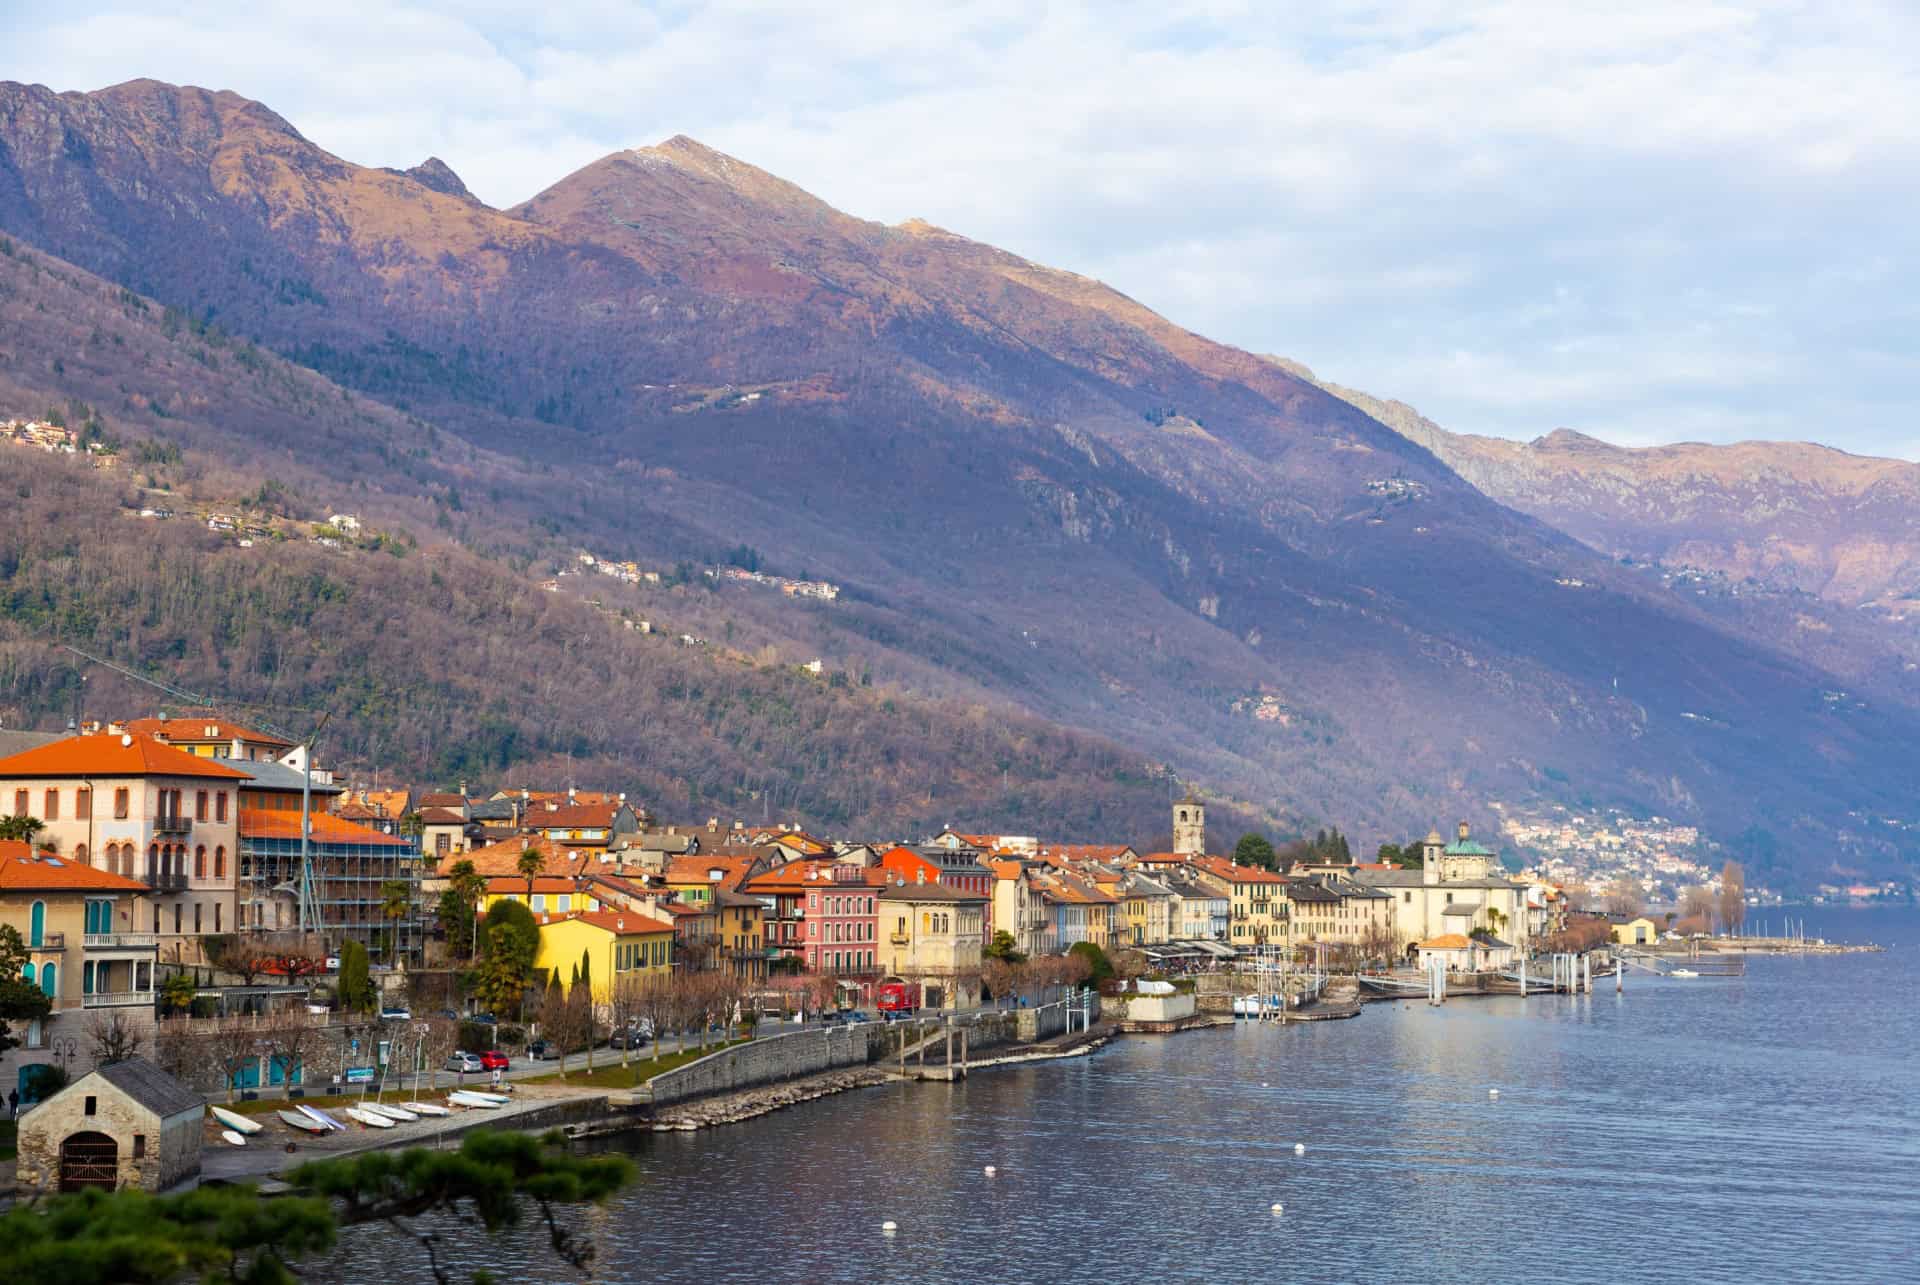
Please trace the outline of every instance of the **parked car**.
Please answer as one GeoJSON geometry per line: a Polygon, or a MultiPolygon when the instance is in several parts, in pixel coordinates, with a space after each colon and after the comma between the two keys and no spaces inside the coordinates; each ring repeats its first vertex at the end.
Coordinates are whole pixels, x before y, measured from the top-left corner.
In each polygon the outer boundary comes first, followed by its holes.
{"type": "Polygon", "coordinates": [[[324,961],[324,968],[326,972],[333,973],[337,973],[340,968],[340,958],[337,956],[327,956],[324,961]]]}
{"type": "Polygon", "coordinates": [[[846,1017],[849,1024],[864,1024],[874,1020],[867,1014],[858,1010],[847,1010],[846,1017]]]}
{"type": "Polygon", "coordinates": [[[849,1022],[849,1015],[843,1010],[831,1010],[821,1015],[819,1019],[823,1026],[833,1027],[844,1026],[849,1022]]]}
{"type": "Polygon", "coordinates": [[[412,1015],[406,1007],[385,1007],[380,1010],[380,1021],[399,1021],[403,1022],[412,1020],[412,1015]]]}
{"type": "Polygon", "coordinates": [[[528,1056],[535,1060],[558,1060],[562,1055],[561,1050],[558,1044],[544,1039],[540,1039],[532,1042],[528,1047],[528,1056]]]}
{"type": "Polygon", "coordinates": [[[649,1042],[651,1037],[650,1032],[634,1027],[624,1031],[614,1031],[608,1039],[608,1047],[616,1049],[639,1049],[649,1042]]]}
{"type": "Polygon", "coordinates": [[[509,1069],[511,1064],[508,1055],[496,1049],[490,1049],[480,1054],[480,1061],[484,1069],[489,1071],[509,1069]]]}
{"type": "Polygon", "coordinates": [[[497,1025],[497,1018],[489,1012],[478,1012],[465,1019],[477,1024],[490,1025],[497,1025]]]}
{"type": "Polygon", "coordinates": [[[487,1069],[483,1060],[480,1056],[469,1052],[457,1051],[447,1058],[444,1069],[451,1071],[466,1073],[479,1073],[487,1069]]]}

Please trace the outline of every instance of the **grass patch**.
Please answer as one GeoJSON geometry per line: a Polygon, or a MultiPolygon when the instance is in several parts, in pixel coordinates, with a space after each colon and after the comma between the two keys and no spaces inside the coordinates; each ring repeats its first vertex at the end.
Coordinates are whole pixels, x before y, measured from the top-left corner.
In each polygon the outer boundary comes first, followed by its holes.
{"type": "Polygon", "coordinates": [[[736,1040],[726,1044],[714,1044],[703,1050],[695,1047],[682,1051],[633,1062],[624,1068],[618,1065],[618,1052],[609,1053],[614,1060],[611,1065],[599,1066],[591,1073],[581,1070],[569,1071],[563,1080],[558,1072],[527,1078],[524,1083],[563,1084],[571,1086],[607,1089],[631,1089],[664,1072],[672,1070],[724,1048],[744,1044],[746,1040],[736,1040]]]}

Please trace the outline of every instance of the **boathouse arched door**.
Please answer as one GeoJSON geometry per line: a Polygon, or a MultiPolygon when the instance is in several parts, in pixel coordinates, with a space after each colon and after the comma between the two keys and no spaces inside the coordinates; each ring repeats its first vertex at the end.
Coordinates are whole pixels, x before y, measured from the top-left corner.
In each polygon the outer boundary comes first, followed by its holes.
{"type": "Polygon", "coordinates": [[[59,1190],[66,1193],[95,1188],[111,1191],[118,1186],[118,1149],[116,1141],[108,1135],[93,1131],[83,1131],[68,1136],[61,1144],[60,1157],[59,1190]]]}

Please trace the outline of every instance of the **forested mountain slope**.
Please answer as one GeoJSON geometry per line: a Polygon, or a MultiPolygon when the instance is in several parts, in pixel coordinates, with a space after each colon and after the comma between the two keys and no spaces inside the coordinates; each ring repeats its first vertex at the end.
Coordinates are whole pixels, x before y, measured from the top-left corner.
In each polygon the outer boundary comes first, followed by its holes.
{"type": "MultiPolygon", "coordinates": [[[[141,82],[82,96],[0,85],[0,230],[334,379],[430,439],[411,489],[443,535],[551,571],[571,546],[663,563],[749,545],[781,572],[829,577],[846,589],[835,608],[748,623],[918,689],[1008,707],[1115,739],[1280,814],[1396,833],[1486,802],[1568,792],[1738,830],[1758,821],[1825,841],[1847,835],[1850,811],[1910,812],[1916,756],[1884,751],[1920,742],[1911,713],[1828,703],[1833,676],[1481,494],[1422,447],[1274,362],[1199,338],[1105,287],[916,222],[889,228],[845,216],[771,175],[682,138],[605,158],[509,212],[481,207],[436,169],[417,177],[359,167],[321,151],[269,110],[234,96],[141,82]]],[[[343,449],[307,461],[337,485],[373,485],[343,449]]]]}

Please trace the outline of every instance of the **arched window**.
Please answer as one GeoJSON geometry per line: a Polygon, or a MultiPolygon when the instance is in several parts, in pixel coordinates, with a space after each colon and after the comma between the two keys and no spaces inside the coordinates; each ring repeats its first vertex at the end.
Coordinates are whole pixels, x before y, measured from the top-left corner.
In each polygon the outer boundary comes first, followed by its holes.
{"type": "Polygon", "coordinates": [[[94,991],[96,965],[94,961],[86,961],[83,965],[83,995],[91,995],[94,991]]]}
{"type": "Polygon", "coordinates": [[[44,993],[50,998],[57,996],[57,968],[54,963],[48,962],[41,968],[41,986],[44,993]]]}
{"type": "Polygon", "coordinates": [[[78,864],[84,865],[89,864],[89,856],[87,844],[81,843],[76,845],[73,854],[73,860],[78,864]]]}
{"type": "Polygon", "coordinates": [[[75,815],[76,819],[84,820],[91,816],[91,790],[89,786],[82,785],[77,787],[75,795],[75,815]]]}
{"type": "Polygon", "coordinates": [[[156,845],[149,845],[147,873],[149,878],[156,877],[162,873],[160,848],[156,845]]]}
{"type": "Polygon", "coordinates": [[[28,943],[29,947],[39,947],[44,944],[45,906],[44,901],[36,901],[31,904],[30,915],[30,927],[28,943]]]}
{"type": "Polygon", "coordinates": [[[198,845],[195,850],[194,869],[194,879],[204,879],[207,875],[207,855],[205,845],[198,845]]]}
{"type": "Polygon", "coordinates": [[[223,845],[215,847],[214,870],[214,877],[219,880],[226,876],[226,859],[223,845]]]}
{"type": "Polygon", "coordinates": [[[31,985],[35,983],[36,979],[36,966],[31,962],[27,962],[22,967],[22,978],[27,984],[31,985]]]}

